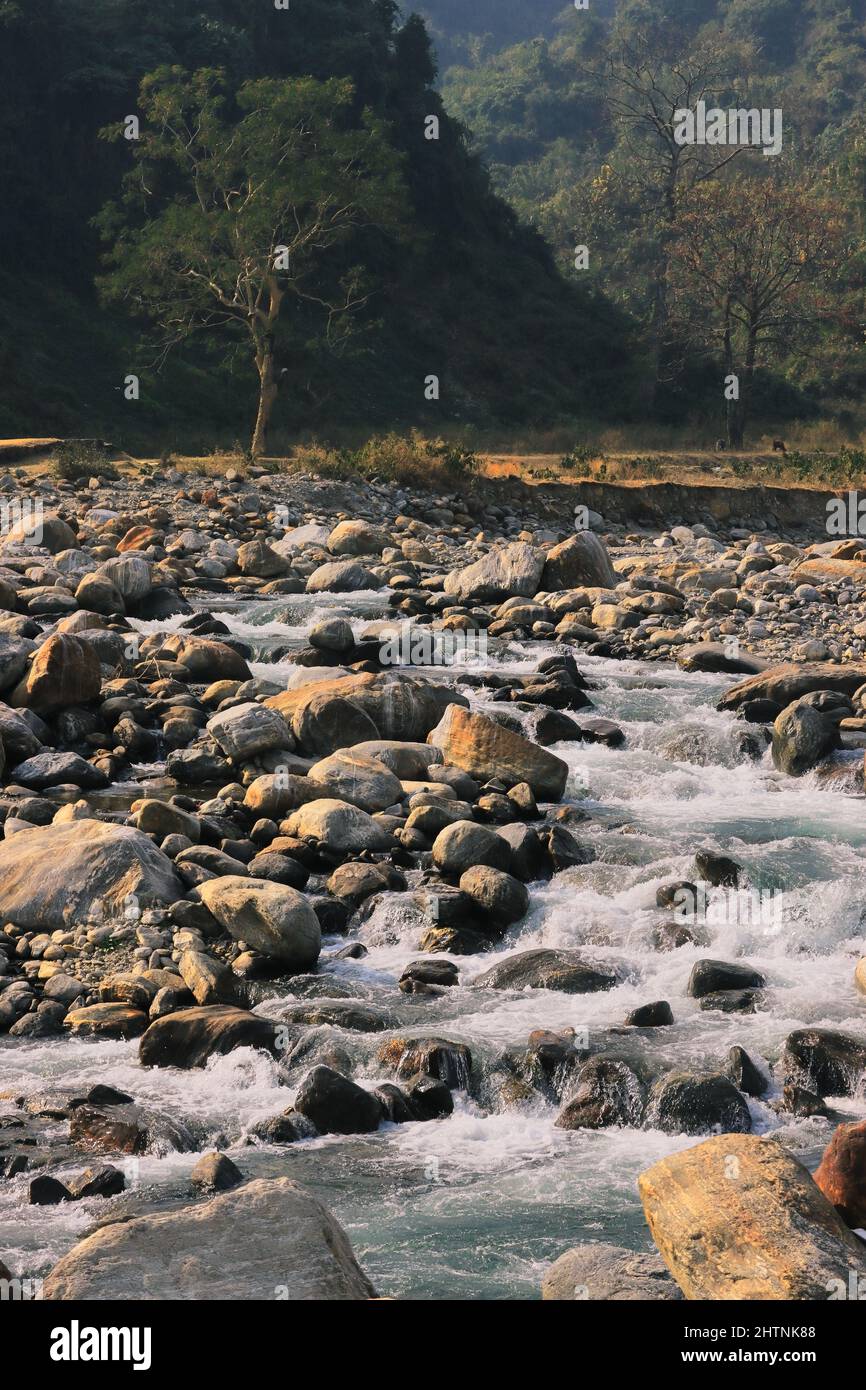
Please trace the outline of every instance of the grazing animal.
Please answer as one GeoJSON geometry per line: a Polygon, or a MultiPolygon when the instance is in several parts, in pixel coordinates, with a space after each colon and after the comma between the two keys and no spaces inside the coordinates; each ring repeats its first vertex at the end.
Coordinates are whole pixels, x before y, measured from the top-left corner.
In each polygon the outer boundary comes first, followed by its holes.
{"type": "Polygon", "coordinates": [[[726,441],[720,438],[716,440],[715,447],[716,451],[725,451],[727,447],[726,441]]]}
{"type": "Polygon", "coordinates": [[[773,452],[781,452],[785,455],[787,452],[786,445],[784,440],[774,439],[772,443],[772,448],[773,452]]]}

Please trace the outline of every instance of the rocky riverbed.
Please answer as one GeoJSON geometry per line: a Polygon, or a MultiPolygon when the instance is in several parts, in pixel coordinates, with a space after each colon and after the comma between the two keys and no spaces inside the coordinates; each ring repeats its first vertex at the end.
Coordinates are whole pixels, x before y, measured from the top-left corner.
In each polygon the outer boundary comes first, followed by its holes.
{"type": "Polygon", "coordinates": [[[863,765],[866,742],[866,546],[758,517],[637,531],[584,508],[577,489],[565,504],[476,483],[443,494],[383,483],[334,483],[255,468],[220,478],[128,464],[118,477],[64,485],[9,471],[0,492],[27,519],[6,529],[0,552],[0,1259],[8,1276],[47,1297],[446,1298],[703,1297],[820,1298],[866,1269],[857,1230],[866,1226],[866,1004],[863,765]],[[725,1229],[754,1233],[721,1260],[709,1210],[725,1229]],[[203,1260],[179,1275],[177,1255],[194,1244],[203,1260]],[[707,1219],[696,1232],[694,1191],[705,1193],[707,1219]],[[745,1181],[725,1186],[728,1161],[741,1165],[745,1181]]]}

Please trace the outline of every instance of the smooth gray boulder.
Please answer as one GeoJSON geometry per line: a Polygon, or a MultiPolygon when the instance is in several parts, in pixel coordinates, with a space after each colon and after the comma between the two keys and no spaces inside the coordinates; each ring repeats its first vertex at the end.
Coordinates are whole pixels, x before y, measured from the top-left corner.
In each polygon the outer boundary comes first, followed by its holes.
{"type": "Polygon", "coordinates": [[[215,918],[235,940],[240,940],[269,958],[280,962],[287,971],[297,972],[313,969],[318,959],[321,947],[321,932],[318,919],[308,899],[295,889],[272,881],[235,875],[227,875],[202,884],[198,890],[198,895],[215,918]]]}
{"type": "Polygon", "coordinates": [[[248,702],[218,713],[209,720],[206,727],[208,732],[227,756],[242,762],[270,749],[291,749],[294,745],[294,740],[285,719],[275,710],[255,702],[248,702]]]}

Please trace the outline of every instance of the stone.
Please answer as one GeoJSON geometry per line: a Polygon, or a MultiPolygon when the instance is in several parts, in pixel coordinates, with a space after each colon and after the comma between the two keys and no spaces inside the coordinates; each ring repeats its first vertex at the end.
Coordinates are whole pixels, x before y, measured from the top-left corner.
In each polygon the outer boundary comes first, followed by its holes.
{"type": "Polygon", "coordinates": [[[802,1086],[822,1097],[835,1095],[844,1096],[854,1094],[866,1067],[866,1044],[847,1034],[822,1028],[809,1028],[794,1031],[787,1037],[780,1061],[780,1067],[785,1082],[802,1086]]]}
{"type": "Polygon", "coordinates": [[[46,750],[12,768],[11,777],[16,783],[38,791],[61,785],[74,785],[84,789],[103,789],[109,785],[109,780],[105,773],[75,753],[46,750]]]}
{"type": "Polygon", "coordinates": [[[850,1228],[866,1228],[866,1119],[858,1122],[838,1126],[824,1152],[814,1176],[814,1181],[845,1223],[850,1228]]]}
{"type": "Polygon", "coordinates": [[[201,884],[197,895],[219,923],[235,940],[242,941],[270,959],[279,962],[286,972],[296,973],[314,968],[321,950],[321,931],[317,917],[305,896],[293,888],[266,880],[230,875],[201,884]]]}
{"type": "Polygon", "coordinates": [[[503,929],[522,919],[529,910],[530,899],[528,890],[519,880],[510,874],[485,865],[477,864],[460,875],[459,888],[478,906],[493,925],[503,929]]]}
{"type": "Polygon", "coordinates": [[[104,1002],[85,1007],[69,1010],[64,1020],[64,1025],[74,1035],[126,1039],[140,1036],[148,1026],[148,1019],[145,1013],[121,1003],[104,1002]]]}
{"type": "Polygon", "coordinates": [[[290,815],[285,825],[288,835],[343,854],[357,853],[363,850],[379,851],[388,849],[392,842],[390,833],[366,812],[345,802],[323,797],[310,802],[290,815]]]}
{"type": "Polygon", "coordinates": [[[700,1134],[718,1128],[724,1133],[748,1133],[751,1129],[751,1117],[746,1102],[728,1077],[721,1074],[698,1075],[685,1072],[669,1072],[661,1077],[652,1088],[648,1117],[651,1125],[668,1133],[700,1134]]]}
{"type": "Polygon", "coordinates": [[[272,749],[292,749],[294,740],[284,718],[275,710],[255,702],[248,702],[219,712],[207,722],[207,731],[227,756],[238,762],[244,762],[272,749]]]}
{"type": "Polygon", "coordinates": [[[309,1072],[295,1098],[295,1109],[312,1122],[320,1133],[354,1134],[371,1132],[377,1129],[383,1118],[382,1106],[376,1097],[339,1073],[326,1066],[316,1066],[309,1072]]]}
{"type": "Polygon", "coordinates": [[[545,988],[572,994],[595,992],[613,988],[617,982],[616,977],[591,966],[581,959],[576,951],[537,949],[515,953],[474,979],[475,986],[503,989],[545,988]]]}
{"type": "Polygon", "coordinates": [[[282,713],[289,723],[301,749],[312,755],[324,756],[337,750],[376,740],[422,742],[438,723],[449,704],[467,705],[468,701],[450,688],[393,671],[344,675],[333,679],[309,682],[267,699],[264,703],[282,713]]]}
{"type": "Polygon", "coordinates": [[[445,1117],[453,1113],[454,1104],[450,1089],[445,1082],[426,1073],[420,1073],[410,1079],[405,1089],[406,1098],[415,1119],[426,1122],[445,1117]]]}
{"type": "Polygon", "coordinates": [[[26,679],[23,698],[14,702],[19,705],[26,704],[32,710],[40,714],[52,713],[73,706],[84,705],[97,698],[101,685],[101,673],[99,659],[94,649],[80,638],[67,634],[55,634],[41,645],[34,656],[26,679]]]}
{"type": "Polygon", "coordinates": [[[718,991],[760,989],[765,983],[764,977],[750,966],[708,959],[703,959],[696,962],[691,972],[686,991],[689,996],[698,999],[718,991]]]}
{"type": "Polygon", "coordinates": [[[464,569],[452,571],[445,579],[444,592],[453,595],[462,603],[483,603],[515,596],[532,597],[538,591],[544,566],[544,554],[524,542],[516,541],[501,547],[492,548],[486,555],[464,569]]]}
{"type": "Polygon", "coordinates": [[[472,1068],[472,1056],[470,1048],[466,1044],[439,1037],[416,1037],[401,1035],[388,1040],[377,1050],[376,1061],[402,1079],[408,1079],[420,1073],[432,1076],[443,1082],[451,1089],[468,1089],[472,1068]]]}
{"type": "Polygon", "coordinates": [[[511,851],[508,842],[495,831],[471,821],[459,820],[443,828],[435,838],[432,848],[433,863],[444,874],[459,876],[474,866],[483,865],[502,870],[510,867],[511,851]]]}
{"type": "Polygon", "coordinates": [[[125,914],[176,902],[185,893],[169,859],[140,830],[91,820],[79,820],[73,823],[37,827],[6,838],[0,845],[0,917],[21,927],[55,929],[61,925],[75,925],[94,919],[123,922],[125,914]]]}
{"type": "Polygon", "coordinates": [[[633,1068],[625,1060],[597,1055],[584,1063],[577,1075],[575,1088],[555,1122],[557,1128],[569,1130],[584,1129],[597,1129],[613,1125],[626,1126],[638,1126],[642,1117],[644,1101],[644,1088],[633,1068]]]}
{"type": "Polygon", "coordinates": [[[180,975],[198,1005],[222,1004],[233,1004],[238,1002],[238,985],[237,978],[226,964],[213,958],[203,951],[188,949],[181,953],[178,963],[180,975]]]}
{"type": "Polygon", "coordinates": [[[311,1192],[287,1178],[257,1180],[198,1204],[159,1215],[141,1216],[99,1228],[63,1257],[45,1279],[42,1298],[53,1301],[136,1302],[149,1299],[240,1304],[246,1301],[347,1301],[371,1299],[376,1294],[357,1262],[342,1227],[311,1192]]]}
{"type": "Polygon", "coordinates": [[[70,1190],[74,1199],[79,1200],[97,1197],[105,1199],[118,1195],[125,1190],[126,1182],[124,1173],[111,1165],[104,1165],[98,1168],[88,1168],[70,1182],[70,1190]]]}
{"type": "Polygon", "coordinates": [[[185,1069],[204,1067],[211,1056],[225,1054],[239,1047],[247,1046],[264,1050],[276,1055],[277,1024],[242,1009],[230,1006],[215,1005],[183,1009],[151,1022],[141,1039],[139,1047],[139,1060],[143,1066],[175,1066],[185,1069]]]}
{"type": "Polygon", "coordinates": [[[220,1192],[230,1190],[243,1182],[243,1175],[234,1163],[223,1153],[216,1152],[203,1155],[194,1166],[190,1174],[191,1185],[202,1192],[220,1192]]]}
{"type": "Polygon", "coordinates": [[[72,1145],[92,1152],[138,1154],[146,1153],[189,1152],[195,1149],[195,1140],[183,1125],[171,1118],[134,1104],[116,1104],[106,1107],[85,1104],[74,1106],[71,1112],[69,1138],[72,1145]]]}
{"type": "Polygon", "coordinates": [[[834,749],[839,746],[840,739],[837,725],[822,712],[802,701],[795,701],[784,709],[773,723],[772,750],[773,765],[779,770],[791,776],[802,776],[813,768],[834,749]]]}
{"type": "Polygon", "coordinates": [[[374,591],[380,588],[380,582],[373,571],[356,560],[327,562],[317,567],[308,577],[306,587],[308,593],[336,592],[341,593],[367,590],[374,591]]]}
{"type": "Polygon", "coordinates": [[[345,749],[334,753],[313,765],[308,774],[310,781],[320,788],[320,796],[350,803],[368,812],[380,811],[400,801],[402,796],[401,780],[384,764],[351,749],[345,749]]]}
{"type": "Polygon", "coordinates": [[[542,1283],[542,1299],[553,1301],[655,1301],[682,1300],[682,1294],[658,1254],[632,1250],[600,1242],[583,1244],[566,1252],[550,1266],[542,1283]]]}
{"type": "Polygon", "coordinates": [[[757,699],[774,701],[783,709],[803,696],[816,691],[829,690],[851,695],[866,681],[866,663],[849,663],[839,664],[827,662],[823,663],[786,663],[774,666],[730,687],[718,702],[718,708],[724,710],[736,710],[757,699]]]}
{"type": "Polygon", "coordinates": [[[866,1276],[865,1248],[846,1227],[804,1167],[772,1139],[724,1133],[662,1159],[639,1176],[638,1188],[649,1227],[663,1260],[687,1299],[717,1301],[824,1301],[833,1296],[846,1297],[849,1269],[866,1276]]]}
{"type": "Polygon", "coordinates": [[[573,589],[585,585],[593,587],[613,588],[618,581],[604,543],[590,531],[584,530],[551,548],[547,553],[539,587],[547,592],[573,589]]]}
{"type": "Polygon", "coordinates": [[[391,542],[386,532],[362,520],[346,520],[338,523],[330,533],[327,540],[327,548],[333,554],[342,556],[379,555],[391,542]]]}
{"type": "Polygon", "coordinates": [[[193,681],[205,684],[224,679],[250,680],[253,676],[245,659],[232,647],[222,642],[178,632],[160,639],[160,651],[186,669],[193,681]]]}
{"type": "Polygon", "coordinates": [[[62,1202],[74,1200],[72,1194],[64,1184],[49,1174],[41,1174],[30,1181],[28,1191],[28,1201],[30,1205],[56,1205],[62,1202]]]}
{"type": "Polygon", "coordinates": [[[484,715],[469,711],[456,704],[449,706],[439,724],[429,734],[428,741],[441,750],[445,762],[456,766],[481,781],[501,781],[507,789],[519,783],[527,783],[536,797],[544,801],[559,801],[563,795],[568,777],[568,765],[558,757],[484,715]]]}

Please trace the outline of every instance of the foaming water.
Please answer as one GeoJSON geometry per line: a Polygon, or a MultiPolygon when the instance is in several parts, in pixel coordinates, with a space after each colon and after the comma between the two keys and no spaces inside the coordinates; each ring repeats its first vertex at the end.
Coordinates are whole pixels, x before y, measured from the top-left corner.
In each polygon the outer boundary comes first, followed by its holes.
{"type": "MultiPolygon", "coordinates": [[[[356,933],[370,953],[361,961],[327,959],[343,940],[326,941],[322,967],[335,989],[394,1009],[406,1033],[441,1035],[470,1045],[479,1075],[489,1077],[507,1049],[520,1048],[534,1028],[575,1028],[590,1044],[639,1062],[651,1075],[669,1069],[717,1070],[734,1043],[771,1068],[790,1030],[807,1025],[832,1026],[866,1039],[863,1005],[853,986],[853,966],[863,949],[866,891],[864,798],[778,775],[759,746],[743,747],[744,725],[714,708],[727,679],[580,656],[598,713],[618,721],[626,735],[625,747],[563,743],[554,749],[571,767],[567,793],[591,815],[573,833],[595,851],[596,860],[533,886],[531,910],[490,955],[457,958],[461,983],[435,998],[395,996],[394,981],[418,952],[427,919],[408,894],[386,894],[356,933]],[[665,952],[656,948],[655,933],[669,914],[656,908],[656,890],[665,881],[694,879],[694,853],[703,847],[731,855],[745,868],[745,896],[719,901],[701,924],[702,941],[665,952]],[[474,978],[514,952],[540,946],[572,950],[615,975],[611,990],[577,997],[550,991],[499,991],[473,986],[474,978]],[[763,1003],[753,1015],[704,1011],[685,991],[697,959],[746,960],[767,978],[763,1003]],[[612,1032],[638,1004],[668,999],[676,1019],[672,1027],[612,1032]]],[[[644,1249],[650,1245],[635,1188],[638,1173],[658,1158],[695,1142],[695,1138],[632,1128],[569,1132],[554,1127],[558,1107],[539,1098],[507,1109],[482,1089],[484,1102],[458,1092],[453,1116],[427,1124],[385,1125],[373,1136],[317,1139],[282,1148],[249,1143],[253,1125],[288,1108],[304,1071],[285,1078],[271,1059],[243,1048],[197,1072],[140,1069],[135,1044],[74,1041],[13,1044],[3,1040],[4,1086],[20,1093],[109,1082],[189,1125],[196,1151],[139,1160],[133,1176],[150,1206],[189,1198],[188,1173],[201,1150],[219,1143],[249,1176],[287,1174],[312,1186],[337,1213],[380,1292],[413,1298],[534,1298],[546,1263],[582,1239],[602,1239],[644,1249]]],[[[315,621],[340,613],[359,627],[386,608],[382,594],[284,597],[242,605],[218,600],[213,611],[243,640],[302,642],[315,621]]],[[[24,1177],[0,1189],[0,1253],[17,1251],[22,1268],[39,1275],[109,1207],[92,1203],[49,1209],[23,1207],[24,1177]]],[[[781,1116],[762,1100],[750,1105],[755,1133],[773,1133],[808,1162],[816,1161],[834,1122],[781,1116]]],[[[375,1058],[380,1036],[332,1031],[356,1062],[356,1079],[369,1086],[385,1078],[375,1058]]],[[[496,672],[532,672],[547,648],[514,644],[495,664],[496,672]]],[[[284,683],[331,675],[264,658],[253,665],[255,674],[284,683]]],[[[863,1112],[863,1103],[849,1099],[832,1105],[851,1119],[863,1112]]],[[[487,709],[490,691],[463,688],[476,708],[487,709]]],[[[274,994],[259,1009],[277,1018],[282,1001],[274,994]]],[[[459,685],[461,672],[429,672],[459,685]]],[[[145,632],[170,624],[136,624],[145,632]]]]}

